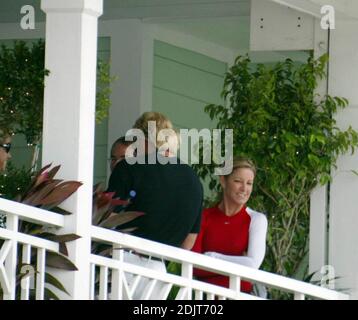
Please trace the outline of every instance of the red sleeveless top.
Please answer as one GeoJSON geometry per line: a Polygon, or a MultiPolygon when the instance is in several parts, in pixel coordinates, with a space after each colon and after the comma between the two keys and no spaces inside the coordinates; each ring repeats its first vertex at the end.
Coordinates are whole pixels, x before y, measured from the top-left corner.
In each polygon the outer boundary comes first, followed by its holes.
{"type": "MultiPolygon", "coordinates": [[[[216,252],[227,255],[239,256],[244,255],[248,248],[249,236],[249,231],[251,219],[244,206],[236,215],[228,216],[217,207],[216,207],[203,210],[201,228],[195,243],[192,249],[192,251],[200,253],[210,252],[216,252]]],[[[195,276],[202,281],[229,288],[229,277],[198,269],[194,269],[194,276],[195,276]]],[[[241,292],[251,292],[252,288],[252,284],[246,281],[241,281],[241,292]]]]}

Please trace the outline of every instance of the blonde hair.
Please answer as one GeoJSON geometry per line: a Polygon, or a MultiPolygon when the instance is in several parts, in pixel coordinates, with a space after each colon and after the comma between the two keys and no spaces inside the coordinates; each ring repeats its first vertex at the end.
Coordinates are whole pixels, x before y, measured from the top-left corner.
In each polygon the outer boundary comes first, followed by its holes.
{"type": "Polygon", "coordinates": [[[165,143],[165,141],[158,141],[158,133],[163,129],[173,129],[173,127],[172,123],[167,117],[162,114],[158,112],[145,112],[137,119],[133,127],[133,128],[142,130],[146,138],[148,138],[149,133],[148,132],[148,125],[149,121],[154,121],[156,125],[156,134],[157,132],[156,141],[157,147],[159,147],[165,143]]]}
{"type": "MultiPolygon", "coordinates": [[[[233,162],[233,167],[231,173],[227,174],[228,175],[223,175],[224,179],[226,179],[233,174],[236,169],[245,168],[250,169],[254,174],[254,178],[256,175],[256,167],[254,163],[251,159],[244,157],[234,157],[233,162]]],[[[224,192],[222,188],[221,187],[221,191],[218,192],[218,201],[216,202],[216,206],[217,205],[222,201],[224,196],[224,192]]]]}
{"type": "Polygon", "coordinates": [[[229,174],[224,177],[226,177],[230,176],[236,169],[243,168],[247,168],[251,170],[254,174],[255,177],[256,175],[256,167],[254,163],[251,159],[244,157],[234,157],[233,162],[232,172],[229,174]]]}
{"type": "Polygon", "coordinates": [[[160,144],[159,147],[163,145],[166,142],[167,144],[168,149],[166,151],[166,155],[171,156],[176,156],[180,145],[181,141],[180,133],[175,129],[164,129],[162,132],[166,138],[166,141],[163,141],[162,141],[163,136],[162,136],[158,134],[157,139],[161,138],[159,142],[157,142],[157,145],[160,144]]]}

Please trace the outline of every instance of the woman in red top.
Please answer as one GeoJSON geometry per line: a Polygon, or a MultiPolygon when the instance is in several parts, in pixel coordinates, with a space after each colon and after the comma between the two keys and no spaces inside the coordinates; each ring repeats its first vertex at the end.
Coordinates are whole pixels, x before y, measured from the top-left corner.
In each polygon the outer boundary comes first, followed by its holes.
{"type": "MultiPolygon", "coordinates": [[[[247,207],[246,204],[250,197],[253,187],[256,170],[254,165],[250,160],[242,158],[236,158],[233,163],[233,169],[230,175],[224,176],[220,176],[220,182],[223,192],[222,198],[218,205],[203,211],[201,229],[194,245],[192,251],[204,254],[213,257],[235,263],[258,269],[263,261],[265,255],[267,224],[266,216],[247,207]]],[[[200,280],[220,286],[229,287],[229,277],[202,270],[194,269],[194,275],[200,280]]],[[[241,291],[248,293],[252,291],[252,284],[246,281],[241,281],[241,291]]]]}

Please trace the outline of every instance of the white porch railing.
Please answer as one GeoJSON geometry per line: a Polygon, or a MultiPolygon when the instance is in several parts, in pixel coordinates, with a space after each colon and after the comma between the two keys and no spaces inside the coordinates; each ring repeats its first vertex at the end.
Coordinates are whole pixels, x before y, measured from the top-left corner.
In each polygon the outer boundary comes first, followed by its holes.
{"type": "Polygon", "coordinates": [[[35,300],[43,300],[45,293],[45,275],[46,251],[59,252],[59,244],[57,243],[19,232],[19,221],[26,221],[35,223],[39,225],[53,227],[64,227],[64,217],[58,214],[16,202],[3,199],[0,199],[0,214],[6,215],[6,228],[0,228],[0,240],[2,243],[0,250],[0,286],[3,292],[3,300],[14,300],[19,293],[21,300],[28,300],[30,296],[30,289],[31,277],[27,277],[21,280],[21,289],[15,281],[19,281],[17,271],[18,264],[31,264],[31,255],[35,252],[37,256],[35,269],[32,277],[36,275],[35,300]],[[18,262],[19,250],[22,250],[22,259],[18,262]]]}
{"type": "MultiPolygon", "coordinates": [[[[242,279],[294,294],[294,299],[304,299],[308,297],[320,299],[349,299],[348,295],[300,281],[224,261],[118,232],[98,227],[92,226],[91,231],[92,242],[106,244],[112,249],[112,255],[108,257],[89,252],[91,267],[90,291],[88,295],[90,299],[166,299],[173,288],[178,287],[174,297],[179,300],[204,299],[210,300],[217,299],[262,299],[256,296],[240,292],[240,283],[242,279]],[[145,267],[128,260],[127,250],[135,251],[133,256],[140,260],[137,254],[147,255],[152,257],[180,263],[182,267],[181,276],[167,273],[163,264],[154,260],[145,267]],[[230,277],[230,288],[225,288],[193,279],[193,271],[194,267],[221,274],[230,277]],[[156,265],[162,268],[152,268],[156,265]]],[[[6,229],[0,227],[0,283],[4,299],[12,300],[17,297],[24,300],[29,299],[30,287],[30,277],[21,281],[21,289],[16,285],[17,277],[17,267],[20,263],[29,264],[34,249],[37,255],[35,298],[39,300],[44,299],[45,285],[45,264],[46,250],[58,252],[60,247],[57,243],[19,232],[19,220],[30,221],[40,225],[60,228],[64,227],[64,217],[58,214],[4,199],[0,199],[0,212],[7,215],[7,224],[6,229]],[[19,250],[22,250],[22,260],[18,262],[19,250]]]]}
{"type": "Polygon", "coordinates": [[[129,235],[93,226],[92,231],[92,240],[109,244],[113,247],[113,257],[110,258],[92,254],[90,260],[92,265],[91,294],[91,299],[129,299],[133,298],[141,281],[146,280],[146,286],[141,288],[140,299],[166,299],[172,287],[177,285],[179,289],[176,299],[212,299],[261,299],[258,297],[240,292],[240,280],[244,279],[254,283],[258,283],[287,292],[293,293],[294,299],[302,300],[306,297],[331,300],[348,299],[348,295],[304,282],[296,280],[259,270],[254,269],[169,246],[129,235]],[[177,262],[183,266],[181,276],[166,273],[130,263],[126,261],[124,249],[129,249],[139,253],[165,260],[177,262]],[[225,288],[206,283],[193,279],[193,267],[225,275],[230,277],[230,288],[225,288]],[[98,292],[95,292],[96,270],[97,266],[100,270],[98,280],[98,292]],[[159,282],[160,291],[156,290],[156,296],[151,296],[159,282]],[[109,291],[108,283],[112,284],[109,291]]]}

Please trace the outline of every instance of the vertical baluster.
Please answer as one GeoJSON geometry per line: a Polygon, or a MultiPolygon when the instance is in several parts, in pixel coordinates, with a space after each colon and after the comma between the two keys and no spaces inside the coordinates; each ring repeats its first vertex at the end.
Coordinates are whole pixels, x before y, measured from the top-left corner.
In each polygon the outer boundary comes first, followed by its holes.
{"type": "Polygon", "coordinates": [[[203,300],[203,291],[199,290],[195,290],[195,300],[203,300]]]}
{"type": "Polygon", "coordinates": [[[43,248],[38,248],[37,251],[37,259],[36,288],[36,300],[44,300],[45,282],[45,262],[46,250],[43,248]]]}
{"type": "MultiPolygon", "coordinates": [[[[30,290],[30,282],[33,282],[34,280],[33,278],[35,274],[35,270],[32,270],[32,273],[30,268],[35,269],[31,266],[27,266],[22,268],[21,268],[20,272],[23,273],[22,271],[26,271],[31,274],[26,276],[26,278],[21,280],[21,300],[29,300],[30,290]]],[[[31,263],[31,245],[27,244],[23,244],[22,255],[22,263],[28,265],[31,263]]]]}
{"type": "Polygon", "coordinates": [[[118,269],[113,269],[112,272],[111,293],[112,299],[117,300],[122,300],[123,298],[123,282],[125,279],[122,265],[124,260],[124,251],[120,245],[113,245],[113,251],[112,255],[113,259],[118,260],[119,264],[118,269]]]}
{"type": "MultiPolygon", "coordinates": [[[[190,280],[191,281],[192,281],[193,275],[193,266],[191,263],[183,262],[182,267],[181,276],[190,280]]],[[[190,285],[187,289],[184,299],[189,300],[193,299],[192,298],[192,289],[190,285]]]]}
{"type": "Polygon", "coordinates": [[[229,288],[234,291],[237,296],[240,294],[241,286],[241,281],[240,277],[232,275],[233,276],[230,276],[229,288]]]}
{"type": "Polygon", "coordinates": [[[108,290],[108,267],[101,266],[100,269],[100,281],[99,296],[99,300],[107,300],[108,290]]]}
{"type": "Polygon", "coordinates": [[[299,292],[295,292],[294,295],[294,300],[305,300],[305,296],[304,294],[299,292]]]}
{"type": "Polygon", "coordinates": [[[215,294],[211,293],[208,293],[207,296],[207,300],[215,300],[215,294]]]}
{"type": "Polygon", "coordinates": [[[91,262],[90,275],[90,300],[95,300],[95,273],[96,265],[92,263],[91,262]]]}
{"type": "Polygon", "coordinates": [[[19,221],[18,216],[11,214],[7,214],[7,220],[6,225],[7,229],[13,232],[13,235],[11,239],[11,247],[5,261],[5,268],[7,276],[9,280],[9,292],[4,294],[4,300],[15,300],[16,294],[16,276],[17,254],[17,237],[16,237],[18,230],[18,223],[19,221]]]}

